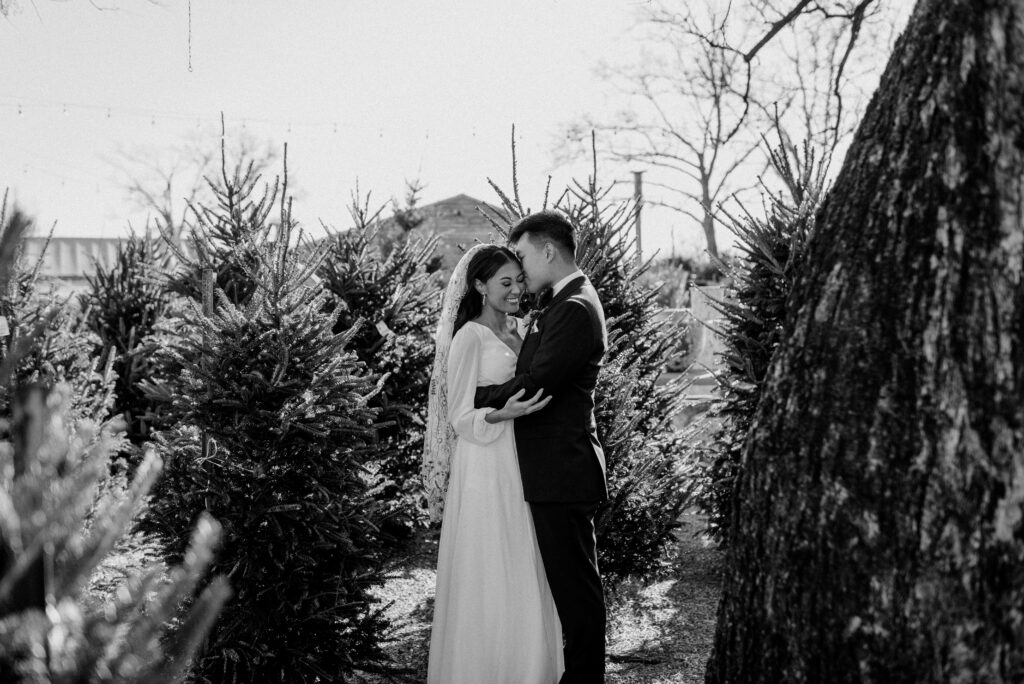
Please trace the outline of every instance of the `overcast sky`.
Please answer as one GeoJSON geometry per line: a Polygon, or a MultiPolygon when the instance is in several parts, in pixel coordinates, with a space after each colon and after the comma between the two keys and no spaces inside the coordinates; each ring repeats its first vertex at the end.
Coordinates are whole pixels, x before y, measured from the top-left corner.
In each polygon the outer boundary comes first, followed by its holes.
{"type": "MultiPolygon", "coordinates": [[[[407,178],[424,182],[423,204],[464,192],[483,201],[497,200],[486,178],[511,186],[510,133],[516,124],[522,195],[527,206],[538,207],[549,172],[557,194],[574,175],[584,179],[590,165],[554,166],[558,131],[585,113],[596,119],[624,107],[594,73],[598,61],[629,62],[638,58],[639,46],[627,35],[646,0],[85,0],[18,0],[21,9],[0,21],[0,182],[46,229],[56,221],[56,235],[118,236],[146,221],[127,201],[123,179],[110,160],[122,149],[151,155],[197,136],[215,142],[222,111],[230,134],[288,145],[290,173],[299,192],[294,213],[305,227],[316,230],[320,221],[338,228],[348,227],[347,206],[356,184],[378,204],[403,195],[407,178]]],[[[704,249],[700,228],[677,214],[647,207],[644,220],[644,254],[671,252],[671,235],[682,252],[704,249]]],[[[620,180],[622,197],[631,194],[631,169],[601,165],[605,181],[620,180]]],[[[720,229],[720,247],[731,242],[720,229]]]]}
{"type": "Polygon", "coordinates": [[[555,174],[554,187],[564,186],[575,169],[552,167],[552,148],[558,127],[582,113],[610,108],[592,68],[601,58],[628,57],[635,47],[622,38],[634,16],[635,2],[623,0],[472,0],[363,2],[355,0],[191,0],[191,38],[188,0],[117,0],[117,10],[99,11],[87,0],[22,0],[21,11],[0,20],[0,183],[46,227],[56,220],[56,234],[115,236],[143,218],[130,212],[118,176],[108,160],[118,150],[170,146],[195,133],[214,135],[222,111],[230,130],[289,145],[289,167],[301,191],[295,213],[306,226],[324,222],[344,228],[350,194],[356,183],[382,202],[403,193],[405,179],[421,178],[425,204],[462,192],[485,201],[496,199],[485,178],[510,185],[510,133],[514,123],[519,141],[520,179],[526,203],[539,205],[547,173],[555,174]]]}

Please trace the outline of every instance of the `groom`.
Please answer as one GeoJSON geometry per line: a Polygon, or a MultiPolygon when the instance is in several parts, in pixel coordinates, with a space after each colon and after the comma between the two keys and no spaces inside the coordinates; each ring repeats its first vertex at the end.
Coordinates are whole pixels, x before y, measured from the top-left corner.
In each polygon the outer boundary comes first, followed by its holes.
{"type": "Polygon", "coordinates": [[[605,604],[597,564],[594,516],[600,502],[607,498],[603,449],[597,439],[594,411],[594,389],[607,344],[604,313],[596,291],[576,264],[573,226],[560,212],[545,211],[525,217],[512,227],[508,244],[522,262],[527,289],[534,294],[551,289],[550,302],[539,301],[541,308],[523,342],[514,378],[503,385],[478,387],[475,406],[501,408],[510,396],[524,388],[528,397],[542,389],[553,398],[546,408],[515,420],[515,436],[525,499],[530,505],[541,555],[564,632],[565,671],[560,684],[591,684],[603,682],[604,666],[605,604]]]}

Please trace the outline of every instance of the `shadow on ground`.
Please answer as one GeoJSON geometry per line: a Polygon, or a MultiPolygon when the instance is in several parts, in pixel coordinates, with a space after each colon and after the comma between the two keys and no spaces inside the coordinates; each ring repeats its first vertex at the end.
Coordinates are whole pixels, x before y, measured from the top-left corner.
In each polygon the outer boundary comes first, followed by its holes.
{"type": "Polygon", "coordinates": [[[409,543],[408,550],[386,574],[387,580],[383,586],[376,588],[374,594],[379,600],[392,627],[382,645],[391,662],[386,673],[358,673],[355,681],[369,684],[425,682],[435,587],[435,569],[439,529],[420,530],[409,543]]]}
{"type": "MultiPolygon", "coordinates": [[[[699,532],[704,529],[704,520],[695,515],[685,515],[664,577],[650,581],[626,580],[609,597],[608,665],[607,684],[667,684],[703,682],[705,664],[711,650],[720,587],[721,551],[699,532]]],[[[377,591],[393,628],[383,646],[393,661],[392,671],[385,673],[364,673],[357,681],[373,684],[425,681],[433,603],[438,531],[430,530],[417,534],[408,556],[388,573],[388,581],[377,591]]]]}
{"type": "Polygon", "coordinates": [[[679,541],[670,558],[670,571],[666,577],[646,583],[634,580],[624,584],[609,599],[608,665],[607,684],[667,684],[703,682],[706,663],[712,647],[720,589],[721,549],[703,536],[704,520],[687,514],[677,535],[679,541]]]}

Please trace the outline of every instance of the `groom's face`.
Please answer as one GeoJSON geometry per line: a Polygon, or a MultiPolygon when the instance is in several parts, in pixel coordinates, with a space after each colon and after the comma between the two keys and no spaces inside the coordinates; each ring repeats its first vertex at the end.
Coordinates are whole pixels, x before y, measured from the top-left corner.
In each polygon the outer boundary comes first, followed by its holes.
{"type": "Polygon", "coordinates": [[[546,242],[531,239],[528,234],[523,234],[517,241],[509,246],[522,263],[526,287],[529,292],[536,293],[552,284],[550,276],[551,248],[546,242]]]}

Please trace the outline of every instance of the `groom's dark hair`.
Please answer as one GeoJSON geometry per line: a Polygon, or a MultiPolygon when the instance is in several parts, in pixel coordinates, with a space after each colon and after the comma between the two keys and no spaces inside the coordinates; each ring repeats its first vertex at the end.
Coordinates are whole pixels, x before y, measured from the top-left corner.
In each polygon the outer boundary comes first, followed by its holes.
{"type": "Polygon", "coordinates": [[[545,210],[527,216],[518,221],[512,228],[509,235],[509,243],[514,244],[525,234],[532,240],[549,241],[556,245],[568,258],[575,259],[576,245],[573,225],[563,213],[553,210],[545,210]]]}

